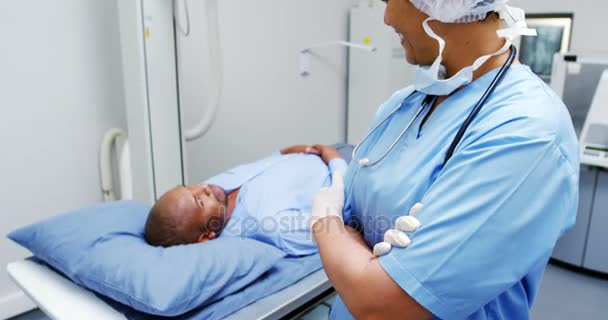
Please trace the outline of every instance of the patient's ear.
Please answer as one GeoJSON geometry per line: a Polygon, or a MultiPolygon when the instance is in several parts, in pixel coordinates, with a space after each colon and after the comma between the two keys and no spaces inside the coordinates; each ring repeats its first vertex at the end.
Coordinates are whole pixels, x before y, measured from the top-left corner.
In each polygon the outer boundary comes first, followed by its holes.
{"type": "Polygon", "coordinates": [[[198,238],[197,243],[203,243],[207,241],[215,239],[217,235],[215,232],[204,232],[200,234],[198,238]]]}

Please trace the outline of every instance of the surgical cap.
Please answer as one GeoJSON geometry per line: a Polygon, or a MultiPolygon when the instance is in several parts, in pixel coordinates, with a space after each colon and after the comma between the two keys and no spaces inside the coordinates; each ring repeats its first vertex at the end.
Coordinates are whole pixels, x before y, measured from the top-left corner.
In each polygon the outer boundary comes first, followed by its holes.
{"type": "Polygon", "coordinates": [[[431,18],[446,23],[467,23],[479,21],[485,19],[488,12],[499,11],[505,7],[508,0],[409,0],[416,8],[425,13],[431,18]]]}

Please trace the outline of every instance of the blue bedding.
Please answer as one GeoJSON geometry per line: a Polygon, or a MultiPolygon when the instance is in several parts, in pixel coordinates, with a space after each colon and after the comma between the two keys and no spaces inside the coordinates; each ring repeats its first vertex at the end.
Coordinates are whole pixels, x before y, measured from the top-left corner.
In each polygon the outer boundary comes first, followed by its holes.
{"type": "MultiPolygon", "coordinates": [[[[225,267],[226,259],[211,259],[183,261],[165,253],[173,250],[184,259],[190,259],[221,245],[220,240],[215,240],[205,245],[206,251],[198,250],[202,245],[183,246],[165,249],[148,247],[143,240],[143,224],[149,208],[133,202],[97,205],[50,219],[44,222],[23,228],[11,233],[10,238],[29,248],[37,256],[76,283],[112,297],[97,295],[129,319],[222,319],[244,307],[291,285],[323,267],[318,254],[302,257],[282,257],[285,253],[273,254],[270,249],[279,250],[275,248],[261,248],[264,262],[257,258],[245,259],[256,251],[245,243],[256,241],[239,238],[240,243],[230,247],[246,251],[228,255],[239,261],[232,264],[246,271],[240,273],[225,267]],[[180,294],[185,290],[168,290],[182,283],[190,284],[197,279],[208,288],[209,281],[214,282],[214,291],[205,295],[200,291],[192,290],[193,302],[197,307],[180,316],[171,317],[155,316],[150,313],[168,316],[181,313],[178,309],[162,310],[148,308],[149,296],[174,292],[180,294]],[[111,294],[84,281],[80,271],[88,276],[102,277],[103,283],[112,280],[113,287],[126,286],[129,292],[135,291],[146,299],[122,299],[123,303],[146,302],[137,304],[145,313],[112,299],[120,300],[121,295],[111,294]],[[82,263],[87,259],[103,265],[118,259],[122,268],[116,268],[116,264],[110,266],[107,272],[90,272],[96,269],[82,263]],[[143,253],[150,250],[163,251],[157,256],[166,258],[168,264],[162,264],[157,260],[143,259],[143,253]],[[194,280],[178,281],[168,278],[162,274],[194,276],[194,280]],[[241,283],[221,280],[232,274],[238,274],[244,279],[241,283]],[[128,253],[114,254],[127,248],[123,243],[127,240],[135,250],[128,253]],[[157,272],[161,266],[167,267],[157,276],[144,277],[146,272],[157,272]],[[104,252],[111,259],[98,259],[93,249],[104,252]],[[155,281],[169,281],[153,287],[164,289],[154,290],[149,285],[155,281]],[[65,252],[63,262],[57,264],[58,252],[65,252]],[[119,243],[118,249],[106,248],[113,243],[119,243]],[[201,281],[196,277],[208,274],[208,279],[201,281]],[[215,268],[204,268],[206,264],[212,264],[215,268]],[[123,239],[118,242],[109,241],[114,238],[123,239]],[[129,279],[144,279],[135,283],[129,279]],[[130,257],[139,257],[135,262],[130,257]],[[67,222],[72,228],[65,228],[67,222]],[[217,271],[212,274],[208,269],[217,271]],[[218,263],[223,264],[217,269],[218,263]],[[125,270],[133,271],[126,274],[125,270]]],[[[351,145],[335,145],[346,160],[350,162],[351,145]]]]}
{"type": "Polygon", "coordinates": [[[154,316],[139,312],[127,306],[101,296],[100,297],[115,309],[124,314],[127,318],[132,320],[155,319],[168,319],[191,320],[206,319],[211,320],[222,319],[252,303],[291,285],[321,268],[322,266],[319,254],[303,257],[288,257],[281,260],[277,263],[268,271],[247,287],[235,293],[218,300],[202,306],[192,311],[181,316],[169,318],[154,316]]]}
{"type": "MultiPolygon", "coordinates": [[[[171,318],[161,317],[156,317],[143,313],[137,311],[127,306],[101,296],[108,304],[124,314],[129,319],[135,320],[146,319],[169,319],[190,320],[207,319],[211,320],[218,319],[222,319],[254,302],[281,290],[293,284],[323,267],[318,253],[313,255],[302,257],[285,257],[277,263],[269,270],[244,289],[218,300],[212,301],[181,316],[171,318]]],[[[353,149],[353,145],[341,144],[334,145],[346,161],[350,162],[353,149]]]]}
{"type": "Polygon", "coordinates": [[[78,209],[14,231],[8,237],[32,252],[35,256],[59,271],[77,284],[146,313],[162,316],[177,316],[241,290],[269,270],[287,254],[273,246],[250,239],[234,237],[219,238],[205,243],[162,248],[149,246],[143,237],[145,221],[150,208],[143,204],[133,201],[111,202],[78,209]]]}

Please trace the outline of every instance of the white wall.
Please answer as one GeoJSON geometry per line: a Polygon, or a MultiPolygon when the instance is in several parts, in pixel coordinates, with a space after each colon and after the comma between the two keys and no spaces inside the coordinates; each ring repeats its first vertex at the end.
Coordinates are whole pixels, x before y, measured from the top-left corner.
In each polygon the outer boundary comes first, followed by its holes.
{"type": "MultiPolygon", "coordinates": [[[[265,155],[271,149],[294,143],[331,143],[343,135],[341,126],[329,128],[323,123],[323,130],[314,130],[314,125],[307,120],[293,126],[294,119],[309,119],[310,114],[336,119],[341,111],[336,107],[346,104],[345,95],[346,55],[344,50],[324,49],[313,63],[311,79],[301,79],[297,73],[298,64],[297,53],[300,48],[313,43],[347,38],[348,9],[358,2],[357,0],[255,0],[221,0],[220,5],[221,30],[224,52],[225,83],[222,109],[212,130],[201,140],[186,144],[186,158],[187,178],[191,182],[198,181],[238,163],[265,155]],[[272,126],[261,124],[260,119],[277,119],[272,126]],[[247,156],[243,156],[243,150],[247,150],[247,156]]],[[[185,129],[191,127],[205,109],[209,87],[205,77],[207,59],[205,42],[204,1],[191,1],[192,31],[190,38],[182,41],[181,62],[188,60],[180,75],[181,103],[185,129]]],[[[608,43],[596,35],[603,30],[608,30],[608,20],[603,16],[608,8],[608,2],[597,0],[513,0],[513,4],[520,4],[530,13],[552,12],[575,12],[571,51],[585,53],[608,53],[608,43]]]]}
{"type": "Polygon", "coordinates": [[[603,0],[514,0],[513,3],[519,5],[529,13],[574,13],[574,22],[571,46],[571,51],[577,53],[599,53],[608,54],[608,42],[606,39],[605,33],[608,28],[608,20],[605,15],[608,10],[608,2],[603,0]]]}
{"type": "MultiPolygon", "coordinates": [[[[299,75],[299,51],[307,46],[322,42],[348,39],[348,10],[356,4],[357,0],[219,0],[221,38],[223,45],[224,86],[223,105],[215,124],[207,136],[196,142],[186,144],[187,158],[187,177],[190,182],[197,182],[231,166],[267,155],[275,149],[297,143],[334,143],[345,140],[345,111],[346,105],[347,49],[337,47],[320,49],[312,61],[311,77],[303,78],[299,75]]],[[[190,1],[190,10],[193,18],[191,36],[181,40],[180,60],[182,64],[180,84],[182,111],[185,128],[190,128],[200,116],[206,106],[209,87],[205,75],[207,68],[206,34],[204,16],[205,2],[190,1]]]]}
{"type": "Polygon", "coordinates": [[[29,307],[27,301],[10,281],[4,270],[7,263],[28,256],[27,252],[5,239],[5,235],[15,228],[46,218],[53,214],[101,200],[98,173],[98,145],[105,130],[114,126],[125,127],[119,44],[115,1],[97,0],[64,0],[60,1],[28,0],[13,1],[1,0],[0,5],[0,106],[2,112],[0,119],[0,200],[0,320],[29,307]]]}
{"type": "MultiPolygon", "coordinates": [[[[2,201],[0,205],[0,234],[4,235],[16,228],[48,217],[54,214],[100,200],[97,160],[99,140],[106,129],[114,126],[125,127],[116,2],[107,0],[64,0],[60,3],[38,0],[0,1],[0,38],[2,42],[0,53],[0,105],[4,113],[0,120],[0,145],[3,149],[0,167],[2,201]]],[[[331,143],[345,138],[344,122],[331,121],[331,126],[321,120],[343,118],[346,105],[346,50],[336,48],[324,49],[313,60],[311,77],[305,79],[298,76],[298,51],[305,46],[325,41],[347,39],[349,9],[357,0],[262,0],[254,2],[247,0],[224,0],[220,3],[226,67],[224,100],[226,108],[220,112],[216,126],[207,139],[188,146],[188,160],[196,168],[188,174],[194,180],[243,161],[233,155],[249,147],[248,160],[266,154],[272,149],[294,143],[331,143]],[[222,128],[246,128],[243,139],[225,139],[222,128]],[[247,139],[247,131],[273,140],[259,149],[247,139]],[[225,156],[211,168],[204,163],[210,149],[225,156]],[[254,120],[271,117],[276,120],[269,125],[259,126],[254,120]],[[320,118],[321,125],[298,118],[320,118]],[[288,121],[299,125],[286,125],[283,120],[288,121]]],[[[30,306],[3,271],[0,275],[0,320],[23,310],[30,306]]],[[[3,238],[0,242],[0,267],[29,254],[3,238]]],[[[200,111],[201,103],[196,99],[184,110],[187,126],[191,125],[200,111]]],[[[193,69],[188,72],[202,81],[205,69],[193,69]]],[[[193,10],[202,3],[190,1],[193,10]]],[[[201,86],[202,100],[206,89],[201,86]]]]}

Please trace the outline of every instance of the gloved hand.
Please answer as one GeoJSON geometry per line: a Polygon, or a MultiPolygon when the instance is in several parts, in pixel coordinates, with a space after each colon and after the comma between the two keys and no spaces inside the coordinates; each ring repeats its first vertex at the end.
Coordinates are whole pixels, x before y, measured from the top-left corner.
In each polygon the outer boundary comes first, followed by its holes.
{"type": "Polygon", "coordinates": [[[374,246],[373,251],[374,256],[379,257],[385,255],[390,252],[393,246],[403,248],[407,247],[411,244],[411,240],[407,234],[416,231],[420,228],[421,224],[419,220],[415,218],[416,213],[424,206],[420,203],[416,203],[410,210],[409,215],[398,218],[395,224],[395,228],[385,232],[384,241],[379,243],[374,246]]]}
{"type": "Polygon", "coordinates": [[[322,188],[313,198],[311,221],[310,225],[312,230],[316,222],[324,218],[334,216],[340,218],[343,222],[344,192],[344,185],[343,176],[340,171],[332,172],[332,184],[330,187],[322,188]]]}

